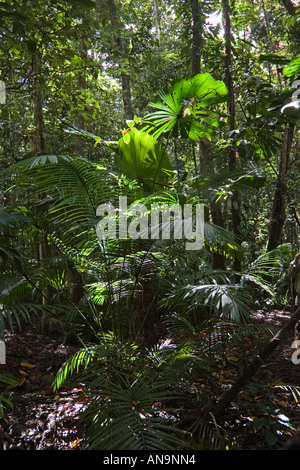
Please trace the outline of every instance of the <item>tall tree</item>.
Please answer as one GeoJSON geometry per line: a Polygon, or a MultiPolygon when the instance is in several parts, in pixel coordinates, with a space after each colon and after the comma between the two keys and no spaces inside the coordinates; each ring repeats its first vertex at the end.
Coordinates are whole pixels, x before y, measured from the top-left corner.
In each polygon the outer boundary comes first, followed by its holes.
{"type": "MultiPolygon", "coordinates": [[[[84,141],[81,135],[76,135],[75,140],[75,146],[74,150],[75,154],[80,155],[84,154],[83,153],[84,147],[84,141]]],[[[83,39],[81,39],[80,42],[80,56],[84,64],[87,57],[87,47],[83,39]]],[[[81,72],[78,78],[78,84],[79,90],[84,91],[87,87],[85,74],[81,72]]],[[[85,128],[85,123],[84,114],[79,110],[76,124],[78,128],[83,129],[85,128]]]]}
{"type": "MultiPolygon", "coordinates": [[[[197,76],[201,71],[201,52],[202,42],[203,26],[201,14],[201,7],[198,0],[191,0],[192,24],[192,58],[191,62],[192,64],[192,74],[197,76]]],[[[201,138],[199,142],[200,164],[201,171],[204,176],[211,176],[214,172],[214,166],[210,140],[206,138],[201,138]]],[[[206,220],[209,220],[209,216],[211,215],[212,222],[216,225],[223,227],[223,218],[220,203],[214,200],[214,197],[207,190],[206,195],[209,204],[205,208],[205,212],[206,220]]],[[[212,255],[213,263],[213,267],[216,269],[225,269],[225,260],[223,254],[214,250],[212,255]]],[[[196,167],[197,162],[195,162],[195,169],[196,167]]]]}
{"type": "Polygon", "coordinates": [[[102,10],[103,8],[108,7],[110,22],[112,30],[114,42],[118,56],[117,59],[119,61],[120,77],[121,81],[125,120],[129,120],[133,119],[134,115],[133,107],[132,105],[130,76],[126,70],[124,70],[124,64],[123,64],[125,56],[124,44],[122,36],[121,25],[120,26],[119,15],[116,0],[98,0],[97,2],[98,8],[102,10]]]}
{"type": "MultiPolygon", "coordinates": [[[[199,143],[200,153],[200,162],[204,177],[212,177],[215,173],[214,165],[213,160],[211,142],[206,138],[202,138],[199,143]]],[[[206,207],[206,220],[209,220],[210,216],[214,225],[224,228],[224,222],[221,205],[220,201],[217,201],[214,194],[208,190],[204,194],[209,204],[206,207]]],[[[214,269],[225,269],[225,258],[223,253],[217,249],[214,249],[212,253],[212,263],[214,269]]]]}
{"type": "MultiPolygon", "coordinates": [[[[226,83],[228,90],[228,99],[227,103],[228,111],[229,129],[231,133],[231,142],[228,149],[229,155],[229,171],[234,172],[237,168],[237,153],[236,140],[234,132],[236,128],[236,108],[232,69],[232,56],[231,27],[230,8],[228,0],[222,0],[224,28],[225,50],[225,71],[226,83]]],[[[231,203],[232,225],[232,230],[236,237],[237,242],[241,242],[241,227],[240,204],[240,200],[238,192],[234,189],[232,196],[231,203]]],[[[237,272],[241,270],[241,261],[237,258],[234,263],[234,268],[237,272]]]]}
{"type": "MultiPolygon", "coordinates": [[[[37,51],[36,58],[37,56],[33,88],[34,91],[33,96],[33,111],[34,131],[32,136],[32,154],[41,155],[46,153],[45,123],[44,125],[43,106],[44,102],[43,98],[44,94],[44,86],[42,70],[42,64],[43,60],[42,51],[37,51]]],[[[47,236],[44,232],[40,232],[39,253],[39,259],[42,264],[44,260],[52,256],[52,250],[49,244],[47,236]]],[[[42,303],[45,305],[51,303],[51,298],[53,291],[51,286],[48,282],[43,289],[42,303]]]]}
{"type": "Polygon", "coordinates": [[[160,39],[160,16],[158,4],[157,0],[153,0],[154,15],[155,21],[156,37],[159,42],[160,39]]]}
{"type": "Polygon", "coordinates": [[[286,216],[286,179],[292,146],[295,128],[295,123],[288,123],[285,128],[285,132],[281,155],[279,170],[275,190],[270,224],[267,251],[270,251],[276,248],[281,242],[286,216]]]}

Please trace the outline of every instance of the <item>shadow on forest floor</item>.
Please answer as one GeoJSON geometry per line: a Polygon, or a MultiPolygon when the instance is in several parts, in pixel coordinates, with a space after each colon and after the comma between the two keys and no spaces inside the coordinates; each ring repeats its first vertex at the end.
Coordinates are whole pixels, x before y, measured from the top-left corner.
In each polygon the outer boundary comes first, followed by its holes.
{"type": "MultiPolygon", "coordinates": [[[[76,349],[61,344],[61,337],[55,334],[47,336],[39,334],[28,326],[22,333],[8,334],[6,341],[6,365],[0,365],[0,373],[13,375],[19,381],[13,388],[0,383],[0,393],[11,394],[14,408],[4,407],[4,416],[0,421],[0,450],[65,450],[80,449],[80,440],[76,432],[75,410],[81,405],[78,401],[80,389],[62,390],[57,393],[53,392],[51,385],[59,368],[76,349]]],[[[300,365],[292,363],[292,344],[295,338],[291,336],[290,343],[279,348],[259,370],[254,377],[249,389],[241,392],[238,402],[233,404],[226,414],[221,425],[229,439],[233,449],[245,449],[256,450],[281,449],[283,445],[293,434],[293,429],[300,429],[300,397],[292,389],[300,386],[300,365]]],[[[281,310],[274,310],[269,312],[257,312],[252,315],[255,322],[279,327],[285,323],[291,314],[281,310]]],[[[215,371],[221,381],[230,376],[232,382],[232,371],[224,363],[224,370],[215,371]]]]}

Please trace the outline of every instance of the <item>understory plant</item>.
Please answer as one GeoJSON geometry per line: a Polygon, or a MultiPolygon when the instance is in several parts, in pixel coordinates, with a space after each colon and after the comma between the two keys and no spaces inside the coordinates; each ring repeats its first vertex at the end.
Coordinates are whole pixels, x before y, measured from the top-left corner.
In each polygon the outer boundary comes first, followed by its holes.
{"type": "MultiPolygon", "coordinates": [[[[220,113],[210,108],[224,101],[226,87],[207,73],[194,78],[177,81],[169,93],[159,93],[162,101],[151,104],[157,110],[144,119],[131,121],[119,141],[105,142],[95,137],[98,142],[111,152],[111,163],[106,165],[74,155],[36,155],[28,157],[9,168],[8,172],[14,183],[10,190],[16,201],[14,209],[0,212],[1,291],[0,299],[5,321],[0,326],[3,337],[5,327],[13,328],[22,318],[28,321],[35,315],[43,327],[56,328],[69,340],[76,341],[80,350],[63,365],[57,376],[55,387],[59,389],[74,373],[77,383],[85,384],[79,423],[84,447],[95,449],[142,450],[197,448],[201,445],[201,420],[194,416],[209,400],[222,392],[210,373],[219,342],[213,340],[220,331],[222,348],[251,324],[252,298],[257,286],[272,296],[268,277],[275,260],[262,258],[239,274],[232,271],[230,264],[237,256],[243,256],[242,249],[230,232],[206,219],[203,249],[188,253],[182,239],[154,240],[145,236],[116,238],[98,237],[97,230],[99,220],[98,207],[118,207],[119,196],[126,196],[131,208],[140,204],[149,212],[153,203],[168,205],[206,202],[200,178],[190,187],[179,180],[178,153],[170,157],[168,143],[178,137],[196,142],[201,138],[210,139],[220,123],[220,113]],[[210,258],[216,250],[227,258],[227,267],[215,270],[210,258]]],[[[138,215],[129,210],[126,215],[131,223],[138,225],[138,215]]]]}
{"type": "Polygon", "coordinates": [[[112,335],[99,336],[99,344],[80,351],[62,367],[57,376],[55,386],[58,390],[63,385],[65,380],[70,380],[72,375],[76,375],[76,383],[83,383],[84,393],[79,399],[83,404],[79,417],[79,433],[82,438],[82,445],[88,449],[113,450],[166,450],[188,448],[191,434],[179,428],[181,409],[184,398],[183,389],[200,373],[204,365],[203,359],[169,344],[162,345],[147,351],[131,343],[118,342],[112,335]]]}

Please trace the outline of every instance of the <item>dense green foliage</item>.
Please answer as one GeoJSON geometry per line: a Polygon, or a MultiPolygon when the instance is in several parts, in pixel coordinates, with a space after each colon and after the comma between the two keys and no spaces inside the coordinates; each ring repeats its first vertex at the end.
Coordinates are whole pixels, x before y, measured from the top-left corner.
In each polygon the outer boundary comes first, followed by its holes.
{"type": "MultiPolygon", "coordinates": [[[[63,341],[77,345],[79,351],[62,366],[55,383],[56,390],[73,380],[84,384],[85,406],[78,421],[84,449],[198,449],[210,445],[207,423],[201,420],[202,410],[225,391],[210,372],[217,359],[247,338],[253,341],[253,358],[257,351],[256,338],[267,339],[271,333],[251,322],[254,310],[289,305],[288,264],[299,249],[299,107],[297,103],[300,76],[299,9],[296,2],[243,0],[233,1],[71,0],[51,1],[6,0],[0,4],[0,79],[6,84],[6,102],[0,105],[0,336],[36,319],[42,331],[60,331],[63,341]],[[109,203],[118,208],[120,195],[128,197],[128,221],[137,228],[134,210],[140,204],[150,213],[151,205],[204,204],[204,246],[199,250],[186,250],[184,240],[151,238],[141,231],[140,237],[98,238],[96,229],[99,222],[98,206],[109,203]]],[[[229,445],[212,420],[219,446],[229,445]]]]}

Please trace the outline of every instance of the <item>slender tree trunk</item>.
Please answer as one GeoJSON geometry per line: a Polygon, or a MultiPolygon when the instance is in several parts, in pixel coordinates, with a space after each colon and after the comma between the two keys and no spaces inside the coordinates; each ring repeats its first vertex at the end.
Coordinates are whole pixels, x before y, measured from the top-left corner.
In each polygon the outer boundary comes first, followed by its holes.
{"type": "Polygon", "coordinates": [[[296,7],[294,3],[290,0],[282,0],[282,2],[289,14],[295,16],[296,12],[296,7]]]}
{"type": "Polygon", "coordinates": [[[80,301],[84,295],[84,282],[81,273],[77,270],[72,261],[68,261],[65,270],[65,275],[68,282],[68,289],[70,301],[72,305],[78,305],[80,301]]]}
{"type": "MultiPolygon", "coordinates": [[[[265,3],[264,0],[261,0],[264,16],[267,35],[269,41],[270,49],[272,53],[276,54],[276,49],[271,33],[271,26],[269,21],[268,14],[265,7],[265,3]]],[[[276,65],[276,71],[280,88],[282,91],[282,80],[279,67],[280,66],[276,65]]]]}
{"type": "Polygon", "coordinates": [[[192,28],[193,35],[192,48],[192,71],[193,75],[199,74],[201,70],[201,56],[202,34],[202,24],[200,12],[199,4],[198,0],[191,0],[192,20],[193,21],[192,28]]]}
{"type": "MultiPolygon", "coordinates": [[[[211,145],[210,141],[207,139],[200,139],[200,155],[201,166],[202,170],[205,175],[212,175],[214,172],[214,168],[212,160],[211,145]]],[[[213,200],[210,196],[209,192],[207,192],[206,197],[209,202],[209,207],[205,214],[205,220],[209,220],[209,211],[213,224],[220,227],[224,227],[224,223],[220,203],[213,200]]],[[[213,268],[216,269],[225,269],[225,258],[223,253],[217,250],[212,252],[213,268]]]]}
{"type": "MultiPolygon", "coordinates": [[[[43,233],[39,244],[39,257],[41,261],[44,259],[49,258],[53,256],[52,249],[48,241],[47,236],[45,233],[43,233]]],[[[44,287],[42,301],[43,305],[47,305],[51,303],[51,299],[53,292],[53,287],[49,284],[44,287]]]]}
{"type": "MultiPolygon", "coordinates": [[[[111,23],[114,34],[114,40],[118,50],[119,56],[121,62],[124,55],[123,43],[120,30],[119,23],[118,14],[115,0],[108,0],[108,3],[111,23]]],[[[121,72],[121,81],[122,91],[124,110],[125,120],[129,120],[133,119],[134,115],[134,110],[133,112],[131,93],[130,78],[128,74],[124,72],[121,72]]]]}
{"type": "Polygon", "coordinates": [[[44,129],[43,108],[43,95],[42,84],[39,78],[39,75],[36,75],[34,82],[34,91],[33,114],[33,118],[35,131],[33,136],[32,149],[33,153],[38,155],[42,154],[46,152],[45,133],[44,129]]]}
{"type": "MultiPolygon", "coordinates": [[[[34,132],[31,143],[31,149],[34,154],[41,155],[46,153],[46,144],[43,111],[43,82],[41,72],[42,57],[38,54],[37,58],[36,73],[34,81],[33,104],[33,112],[34,132]]],[[[52,256],[52,250],[45,233],[42,233],[39,245],[38,256],[41,261],[44,259],[52,256]]],[[[45,305],[50,303],[53,291],[52,286],[46,285],[43,290],[42,303],[45,305]]]]}
{"type": "Polygon", "coordinates": [[[158,4],[157,0],[153,0],[154,14],[155,21],[156,37],[159,43],[160,39],[160,18],[158,4]]]}
{"type": "MultiPolygon", "coordinates": [[[[80,136],[75,135],[75,140],[74,153],[77,155],[83,155],[84,149],[84,139],[80,136]]],[[[79,128],[84,129],[85,125],[85,122],[84,117],[81,111],[79,111],[76,122],[76,126],[79,128]]],[[[80,43],[80,55],[83,60],[86,60],[87,54],[87,47],[83,40],[81,40],[80,43]]],[[[84,74],[80,74],[79,78],[78,79],[78,84],[79,90],[85,90],[86,88],[86,80],[84,74]]]]}
{"type": "MultiPolygon", "coordinates": [[[[229,128],[232,132],[236,127],[236,110],[234,90],[233,84],[232,67],[231,36],[231,25],[230,12],[228,0],[222,0],[225,37],[225,71],[226,83],[228,90],[228,102],[227,102],[229,118],[229,128]]],[[[240,199],[237,191],[233,191],[231,202],[232,226],[232,230],[236,238],[237,243],[241,241],[241,232],[240,199]]],[[[235,143],[235,137],[232,135],[232,142],[229,148],[229,170],[233,173],[237,167],[237,151],[235,143]]],[[[234,268],[237,272],[241,270],[241,262],[237,257],[234,262],[234,268]]]]}
{"type": "Polygon", "coordinates": [[[294,133],[295,125],[290,123],[286,126],[284,139],[278,176],[275,189],[271,220],[267,250],[270,251],[276,248],[280,244],[284,225],[286,218],[286,188],[285,181],[287,173],[294,133]]]}
{"type": "MultiPolygon", "coordinates": [[[[201,57],[202,35],[202,26],[200,13],[199,4],[198,0],[190,0],[192,16],[192,44],[191,59],[192,71],[193,77],[201,72],[201,57]]],[[[193,154],[195,169],[197,175],[197,160],[195,150],[195,146],[193,146],[193,154]]],[[[202,154],[203,159],[205,159],[205,152],[201,152],[201,143],[200,145],[200,159],[202,154]]],[[[205,167],[205,161],[203,165],[205,167]]]]}
{"type": "MultiPolygon", "coordinates": [[[[286,127],[283,146],[281,154],[281,158],[278,177],[275,190],[269,235],[267,251],[270,251],[278,246],[280,243],[286,218],[286,188],[285,181],[287,172],[294,132],[294,125],[289,123],[286,127]]],[[[271,52],[276,53],[275,45],[271,33],[271,28],[265,6],[264,0],[262,0],[262,5],[271,52]]],[[[293,14],[292,12],[294,8],[293,3],[287,0],[283,2],[288,11],[293,14]]],[[[277,76],[280,89],[282,89],[282,81],[280,71],[278,65],[276,65],[277,76]]]]}
{"type": "MultiPolygon", "coordinates": [[[[70,301],[73,306],[78,304],[82,298],[84,294],[84,283],[81,275],[74,265],[73,261],[68,261],[64,269],[66,278],[68,285],[68,289],[70,301]]],[[[75,135],[74,153],[79,156],[83,155],[84,151],[84,139],[80,136],[75,135]]],[[[76,126],[81,129],[84,129],[85,125],[85,120],[81,110],[80,112],[79,110],[76,122],[76,126]]],[[[78,84],[79,90],[85,90],[87,86],[86,81],[84,74],[80,74],[78,78],[78,84]]],[[[80,55],[83,60],[86,60],[87,54],[87,46],[82,39],[80,42],[80,55]]]]}
{"type": "MultiPolygon", "coordinates": [[[[191,0],[192,22],[193,39],[192,44],[192,71],[193,77],[201,72],[201,58],[202,36],[202,25],[200,8],[198,0],[191,0]]],[[[211,144],[208,139],[200,139],[199,145],[200,157],[200,169],[205,174],[214,174],[214,169],[212,159],[211,144]]],[[[210,214],[214,224],[223,227],[223,219],[220,204],[210,200],[209,193],[207,192],[206,197],[209,201],[209,207],[205,207],[205,220],[209,220],[210,214]]],[[[225,269],[225,260],[222,253],[215,251],[212,253],[213,265],[214,269],[225,269]]],[[[197,173],[197,164],[195,150],[193,147],[194,162],[195,164],[195,170],[197,173]]]]}
{"type": "Polygon", "coordinates": [[[134,110],[133,112],[131,93],[130,79],[128,75],[122,72],[121,76],[122,90],[123,101],[124,109],[125,120],[132,120],[134,117],[134,110]]]}

